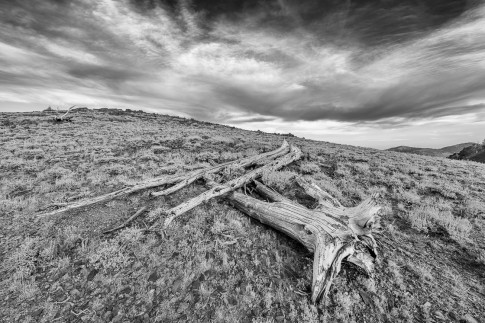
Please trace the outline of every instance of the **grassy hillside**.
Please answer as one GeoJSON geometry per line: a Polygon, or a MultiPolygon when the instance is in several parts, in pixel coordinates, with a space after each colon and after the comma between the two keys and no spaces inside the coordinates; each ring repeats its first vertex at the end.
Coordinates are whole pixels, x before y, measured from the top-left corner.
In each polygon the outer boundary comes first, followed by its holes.
{"type": "Polygon", "coordinates": [[[53,124],[49,115],[42,113],[1,113],[0,121],[0,321],[13,322],[391,322],[456,322],[467,315],[485,321],[485,193],[485,165],[473,162],[452,160],[340,145],[260,132],[254,132],[181,118],[146,113],[90,110],[75,114],[72,123],[53,124]],[[199,183],[167,197],[150,198],[147,192],[46,219],[37,219],[36,214],[47,207],[98,195],[156,176],[178,173],[276,149],[285,138],[302,148],[305,158],[276,173],[265,174],[267,183],[288,197],[302,201],[311,208],[313,202],[299,193],[289,180],[294,173],[312,177],[346,206],[353,206],[376,190],[382,193],[381,233],[376,234],[380,253],[375,278],[368,278],[349,265],[344,265],[325,303],[311,304],[309,295],[312,271],[312,257],[296,242],[235,210],[222,199],[212,201],[189,212],[176,221],[165,237],[143,231],[147,218],[140,218],[130,227],[107,236],[101,232],[119,224],[145,204],[149,209],[148,219],[158,209],[166,209],[205,190],[199,183]]]}
{"type": "Polygon", "coordinates": [[[441,157],[447,157],[453,154],[457,153],[461,151],[465,148],[476,144],[469,142],[470,143],[465,143],[448,146],[441,148],[437,149],[431,148],[422,148],[406,146],[400,146],[387,149],[389,151],[408,153],[430,156],[441,157]]]}

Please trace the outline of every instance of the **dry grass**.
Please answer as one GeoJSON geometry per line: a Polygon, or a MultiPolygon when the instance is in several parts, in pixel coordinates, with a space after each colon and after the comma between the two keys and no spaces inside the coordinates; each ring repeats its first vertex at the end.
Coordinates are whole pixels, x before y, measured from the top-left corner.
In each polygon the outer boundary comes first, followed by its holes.
{"type": "MultiPolygon", "coordinates": [[[[88,111],[74,115],[73,123],[53,125],[44,113],[0,114],[0,274],[0,317],[7,322],[125,322],[322,322],[404,322],[427,321],[456,321],[467,313],[482,321],[485,310],[484,285],[485,165],[473,163],[332,144],[261,132],[253,132],[181,118],[136,112],[88,111]],[[312,306],[307,293],[310,287],[312,259],[299,244],[236,211],[222,200],[212,201],[193,210],[180,218],[164,239],[144,231],[146,218],[140,218],[132,226],[109,236],[100,233],[124,221],[144,204],[152,215],[204,190],[195,184],[171,196],[152,200],[145,192],[50,219],[36,221],[35,214],[46,207],[94,196],[160,175],[178,173],[268,151],[279,146],[284,137],[302,148],[306,158],[281,171],[264,174],[263,181],[290,198],[303,198],[287,184],[296,173],[312,176],[320,185],[347,206],[354,206],[375,190],[383,194],[382,232],[377,237],[381,259],[374,279],[367,278],[349,265],[344,265],[327,301],[312,306]]],[[[240,170],[234,169],[220,176],[236,176],[240,170]]]]}

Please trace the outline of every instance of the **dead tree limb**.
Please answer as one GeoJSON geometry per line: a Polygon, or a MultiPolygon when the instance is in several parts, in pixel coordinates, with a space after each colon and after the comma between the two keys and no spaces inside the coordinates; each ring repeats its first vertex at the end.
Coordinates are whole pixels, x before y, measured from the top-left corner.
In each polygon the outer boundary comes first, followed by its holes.
{"type": "Polygon", "coordinates": [[[54,119],[56,122],[71,121],[71,118],[68,118],[67,116],[71,109],[72,109],[76,106],[74,105],[69,108],[68,109],[62,116],[56,115],[54,119]]]}
{"type": "Polygon", "coordinates": [[[276,170],[297,160],[301,157],[301,150],[295,146],[291,146],[289,153],[280,157],[273,161],[242,176],[226,183],[213,188],[165,212],[168,216],[164,223],[164,228],[167,228],[173,220],[177,217],[199,205],[213,198],[224,195],[241,187],[245,184],[250,182],[263,174],[263,172],[268,171],[276,170]]]}
{"type": "Polygon", "coordinates": [[[306,179],[301,176],[296,177],[296,182],[305,190],[307,194],[311,196],[318,201],[319,205],[323,207],[334,208],[342,208],[341,203],[335,198],[328,193],[323,190],[311,179],[306,179]]]}
{"type": "Polygon", "coordinates": [[[143,207],[142,207],[134,214],[127,220],[122,224],[114,228],[103,232],[103,234],[107,234],[124,228],[127,226],[147,210],[147,207],[145,206],[143,207]]]}
{"type": "MultiPolygon", "coordinates": [[[[254,156],[247,157],[243,159],[229,162],[205,169],[198,170],[183,174],[169,175],[162,176],[155,178],[130,186],[121,189],[116,191],[92,198],[82,200],[67,204],[63,207],[50,212],[42,213],[38,215],[39,218],[51,216],[97,204],[107,202],[119,198],[144,190],[166,185],[181,183],[185,181],[183,186],[188,185],[187,179],[196,179],[221,170],[227,167],[231,167],[234,165],[251,165],[271,156],[277,157],[289,151],[289,146],[285,139],[281,146],[277,149],[269,152],[254,156]]],[[[181,188],[179,185],[177,189],[181,188]]]]}
{"type": "Polygon", "coordinates": [[[276,158],[283,155],[287,153],[289,149],[289,145],[285,140],[280,148],[276,150],[265,153],[247,158],[235,162],[231,162],[215,166],[209,169],[198,172],[188,176],[177,184],[167,189],[157,192],[152,192],[151,195],[154,196],[165,196],[173,193],[208,175],[209,174],[213,174],[225,168],[230,166],[235,168],[248,167],[256,164],[264,160],[268,160],[276,158]]]}

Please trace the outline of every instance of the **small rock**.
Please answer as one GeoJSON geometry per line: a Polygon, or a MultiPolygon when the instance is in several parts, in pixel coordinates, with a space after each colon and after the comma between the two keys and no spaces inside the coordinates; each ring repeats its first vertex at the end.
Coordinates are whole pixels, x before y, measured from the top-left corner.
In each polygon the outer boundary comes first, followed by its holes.
{"type": "Polygon", "coordinates": [[[464,322],[469,323],[479,323],[478,321],[469,314],[467,314],[465,315],[460,319],[464,322]]]}
{"type": "Polygon", "coordinates": [[[237,303],[237,301],[235,297],[233,296],[229,296],[228,299],[228,303],[231,305],[236,305],[237,303]]]}
{"type": "Polygon", "coordinates": [[[431,305],[431,303],[429,302],[425,302],[427,303],[423,304],[423,307],[430,307],[431,305]]]}
{"type": "Polygon", "coordinates": [[[87,281],[92,281],[99,271],[98,269],[93,269],[88,275],[87,277],[87,281]]]}
{"type": "Polygon", "coordinates": [[[148,278],[148,281],[152,282],[156,282],[158,280],[159,276],[157,272],[158,271],[153,271],[148,278]]]}
{"type": "Polygon", "coordinates": [[[120,294],[129,294],[131,291],[131,287],[128,286],[124,288],[120,291],[120,294]]]}
{"type": "Polygon", "coordinates": [[[278,316],[274,319],[278,322],[283,322],[284,320],[284,316],[278,316]]]}
{"type": "Polygon", "coordinates": [[[368,305],[372,304],[372,298],[370,294],[362,290],[360,290],[359,293],[362,299],[366,305],[368,305]]]}
{"type": "Polygon", "coordinates": [[[448,315],[452,320],[456,321],[458,318],[455,313],[450,311],[448,314],[448,315]]]}
{"type": "Polygon", "coordinates": [[[154,154],[161,154],[166,151],[171,150],[169,147],[161,146],[153,146],[152,149],[154,154]]]}
{"type": "Polygon", "coordinates": [[[191,285],[191,289],[194,290],[198,290],[201,284],[200,281],[194,281],[191,285]]]}
{"type": "Polygon", "coordinates": [[[35,310],[32,314],[34,317],[39,316],[43,313],[44,310],[42,308],[38,308],[40,309],[35,310]]]}

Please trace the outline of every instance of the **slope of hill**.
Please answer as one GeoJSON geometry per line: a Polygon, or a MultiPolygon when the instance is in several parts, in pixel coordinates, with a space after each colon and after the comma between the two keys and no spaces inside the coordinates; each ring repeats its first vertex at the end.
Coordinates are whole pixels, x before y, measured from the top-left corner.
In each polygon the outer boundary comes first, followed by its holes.
{"type": "Polygon", "coordinates": [[[0,317],[6,322],[422,322],[455,322],[469,317],[485,321],[485,216],[485,165],[468,162],[341,145],[261,132],[255,132],[187,119],[132,111],[88,110],[75,113],[71,123],[54,124],[47,113],[0,113],[0,317]],[[383,208],[380,233],[376,234],[379,256],[375,275],[372,279],[346,263],[326,299],[313,306],[309,293],[312,276],[312,257],[298,243],[237,211],[222,198],[197,207],[175,221],[163,235],[145,229],[153,216],[205,190],[198,182],[170,196],[154,198],[145,191],[124,198],[46,218],[36,217],[43,210],[106,193],[156,176],[181,173],[278,148],[284,138],[301,148],[305,158],[277,172],[266,174],[266,182],[288,198],[301,200],[311,207],[315,202],[302,196],[291,181],[293,173],[309,176],[346,206],[354,206],[375,191],[381,192],[383,208]],[[149,212],[124,229],[108,235],[101,233],[126,221],[140,206],[147,206],[149,212]]]}
{"type": "Polygon", "coordinates": [[[459,160],[470,160],[478,162],[485,163],[485,146],[480,144],[473,144],[472,146],[466,147],[460,151],[455,153],[450,156],[449,157],[449,158],[459,160]]]}
{"type": "Polygon", "coordinates": [[[422,148],[406,146],[400,146],[387,149],[389,151],[408,153],[438,157],[447,157],[455,153],[459,152],[463,149],[470,146],[474,145],[474,143],[464,143],[444,147],[439,149],[429,148],[422,148]]]}

